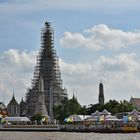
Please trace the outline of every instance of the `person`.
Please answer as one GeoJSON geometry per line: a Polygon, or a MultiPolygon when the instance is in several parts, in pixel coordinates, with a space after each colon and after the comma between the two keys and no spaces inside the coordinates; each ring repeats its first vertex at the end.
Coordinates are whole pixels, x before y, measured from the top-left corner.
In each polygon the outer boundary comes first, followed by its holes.
{"type": "Polygon", "coordinates": [[[33,121],[35,122],[35,125],[37,125],[37,120],[33,121]]]}

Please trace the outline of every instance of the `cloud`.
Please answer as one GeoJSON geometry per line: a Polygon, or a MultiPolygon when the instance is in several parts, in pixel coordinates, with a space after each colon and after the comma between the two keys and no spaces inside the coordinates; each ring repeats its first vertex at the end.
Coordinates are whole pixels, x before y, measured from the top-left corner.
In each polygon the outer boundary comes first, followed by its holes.
{"type": "Polygon", "coordinates": [[[20,72],[18,71],[22,72],[20,71],[24,72],[28,72],[28,71],[30,72],[32,67],[33,67],[35,62],[36,52],[31,52],[29,53],[25,51],[21,52],[19,50],[13,49],[8,49],[10,50],[6,50],[5,52],[0,54],[1,64],[3,68],[6,67],[13,67],[11,68],[15,70],[13,71],[20,72]],[[18,70],[17,68],[18,66],[18,70]]]}
{"type": "MultiPolygon", "coordinates": [[[[83,105],[85,104],[87,105],[93,103],[98,103],[98,85],[101,79],[104,85],[105,91],[105,97],[106,101],[110,99],[114,99],[119,100],[125,99],[129,100],[130,96],[138,97],[140,89],[139,82],[140,84],[140,73],[139,75],[140,67],[140,60],[135,53],[123,53],[121,54],[117,54],[113,56],[100,56],[95,60],[93,59],[87,63],[81,63],[83,62],[76,63],[72,63],[66,62],[60,58],[59,61],[61,72],[62,74],[63,84],[68,90],[69,97],[71,97],[73,93],[72,89],[75,88],[75,94],[77,94],[79,102],[83,105]]],[[[10,49],[0,53],[0,91],[3,95],[5,88],[6,96],[6,104],[8,103],[12,96],[14,89],[16,98],[19,102],[21,99],[22,93],[26,93],[27,88],[30,87],[34,69],[36,57],[36,52],[21,51],[13,49],[10,49]]],[[[2,100],[2,94],[1,99],[2,100]]]]}
{"type": "Polygon", "coordinates": [[[62,77],[64,77],[64,82],[69,88],[70,86],[72,90],[75,86],[75,85],[80,87],[83,86],[91,84],[90,75],[93,70],[93,68],[91,64],[89,63],[74,63],[76,64],[66,62],[60,58],[59,61],[60,59],[59,63],[60,61],[60,68],[62,73],[62,77]],[[86,80],[86,84],[85,82],[86,80]]]}
{"type": "MultiPolygon", "coordinates": [[[[0,87],[0,91],[3,95],[4,89],[6,93],[6,104],[7,104],[12,96],[13,92],[14,89],[15,93],[15,94],[18,101],[22,100],[21,99],[22,93],[25,93],[26,91],[30,86],[33,70],[35,64],[36,56],[36,52],[29,52],[25,51],[21,52],[18,50],[12,49],[10,49],[0,53],[0,87]]],[[[2,96],[1,97],[2,99],[2,96]]]]}
{"type": "Polygon", "coordinates": [[[0,2],[0,12],[16,12],[20,14],[23,13],[25,14],[44,10],[53,9],[72,10],[90,10],[95,11],[98,9],[106,10],[111,9],[114,11],[114,9],[118,11],[119,8],[119,11],[124,11],[132,9],[138,9],[140,5],[140,3],[136,0],[122,0],[124,1],[119,0],[115,1],[109,0],[97,0],[99,1],[93,0],[89,0],[85,1],[75,0],[68,1],[64,0],[43,0],[29,0],[31,1],[25,0],[7,0],[0,2]],[[6,11],[4,10],[7,9],[6,11]]]}
{"type": "Polygon", "coordinates": [[[92,60],[87,63],[83,63],[77,64],[75,63],[71,64],[67,62],[67,63],[60,59],[60,66],[62,73],[62,74],[64,81],[64,85],[68,88],[68,92],[71,98],[73,92],[72,89],[74,88],[77,94],[78,94],[78,98],[81,104],[85,104],[96,103],[98,102],[98,85],[100,81],[102,81],[104,85],[105,91],[105,98],[107,102],[110,99],[122,100],[124,99],[129,100],[131,96],[138,97],[140,89],[139,82],[140,84],[140,73],[139,75],[140,67],[140,60],[136,54],[134,53],[123,53],[121,54],[117,54],[113,56],[99,56],[96,60],[92,60]]]}
{"type": "Polygon", "coordinates": [[[139,69],[139,63],[137,62],[137,58],[135,53],[128,54],[124,53],[125,54],[119,54],[115,56],[112,58],[113,57],[108,57],[102,56],[100,57],[99,64],[100,69],[104,70],[103,71],[105,70],[110,72],[112,71],[116,72],[116,71],[120,72],[119,71],[123,72],[128,71],[132,72],[131,71],[139,69]]]}
{"type": "MultiPolygon", "coordinates": [[[[93,81],[99,82],[99,81],[103,79],[105,81],[112,81],[115,76],[118,77],[122,77],[123,74],[124,76],[129,74],[135,77],[135,78],[137,77],[137,73],[140,69],[140,66],[139,59],[135,53],[129,53],[131,54],[125,53],[121,54],[118,54],[112,57],[103,56],[99,56],[94,62],[90,61],[89,63],[79,63],[73,64],[64,62],[61,58],[60,61],[60,67],[62,72],[65,77],[71,77],[71,79],[76,80],[78,85],[80,85],[81,82],[88,86],[89,82],[93,83],[93,81]]],[[[73,83],[69,84],[72,85],[73,85],[73,83]]]]}
{"type": "Polygon", "coordinates": [[[72,64],[64,62],[61,58],[59,60],[61,69],[63,72],[64,73],[68,75],[69,76],[70,76],[74,75],[72,76],[79,75],[87,74],[87,71],[91,71],[92,69],[91,65],[89,64],[79,64],[81,63],[76,64],[72,64]]]}
{"type": "Polygon", "coordinates": [[[83,35],[79,33],[75,33],[65,32],[64,35],[60,40],[60,45],[63,47],[70,48],[74,48],[83,47],[90,48],[96,50],[100,50],[102,47],[96,43],[96,40],[94,40],[91,38],[87,38],[83,35]]]}
{"type": "Polygon", "coordinates": [[[71,48],[77,48],[81,47],[82,48],[86,48],[98,51],[103,49],[118,50],[132,46],[135,46],[140,45],[140,31],[138,30],[136,31],[126,32],[119,29],[113,29],[104,24],[98,24],[100,25],[95,25],[94,27],[90,29],[86,29],[84,33],[77,33],[65,32],[63,36],[60,40],[60,44],[62,47],[71,48]]]}

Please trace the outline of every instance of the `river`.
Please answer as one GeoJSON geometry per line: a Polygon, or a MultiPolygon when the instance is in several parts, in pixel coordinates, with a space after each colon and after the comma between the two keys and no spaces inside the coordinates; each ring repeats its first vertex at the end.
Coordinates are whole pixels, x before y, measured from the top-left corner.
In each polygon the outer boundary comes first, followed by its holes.
{"type": "Polygon", "coordinates": [[[76,133],[60,132],[11,132],[1,131],[0,134],[0,140],[140,140],[140,133],[121,134],[108,134],[92,133],[76,133]]]}

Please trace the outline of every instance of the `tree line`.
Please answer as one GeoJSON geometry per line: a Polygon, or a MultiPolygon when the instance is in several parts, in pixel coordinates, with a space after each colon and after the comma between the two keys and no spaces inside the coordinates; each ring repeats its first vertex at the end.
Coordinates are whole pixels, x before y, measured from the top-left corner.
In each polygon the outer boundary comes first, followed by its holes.
{"type": "Polygon", "coordinates": [[[69,117],[71,115],[90,115],[96,111],[97,110],[101,112],[102,111],[105,109],[110,112],[111,112],[112,115],[123,112],[129,112],[133,110],[134,108],[128,101],[124,100],[122,101],[110,100],[106,103],[103,105],[98,103],[96,104],[91,104],[87,106],[81,106],[75,97],[74,98],[74,95],[72,99],[68,99],[66,98],[63,100],[62,100],[61,104],[58,105],[54,107],[54,115],[55,119],[60,121],[60,123],[63,123],[65,118],[69,117]]]}

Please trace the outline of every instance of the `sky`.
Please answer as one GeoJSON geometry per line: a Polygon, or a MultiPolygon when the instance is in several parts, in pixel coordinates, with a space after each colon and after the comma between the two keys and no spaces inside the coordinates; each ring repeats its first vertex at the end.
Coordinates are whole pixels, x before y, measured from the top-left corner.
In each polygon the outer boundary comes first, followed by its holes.
{"type": "Polygon", "coordinates": [[[14,92],[15,97],[20,103],[22,96],[25,98],[27,89],[31,86],[31,80],[33,77],[33,73],[36,62],[36,57],[40,48],[41,33],[41,29],[44,25],[45,21],[50,21],[54,31],[54,46],[59,57],[59,61],[63,82],[63,87],[67,88],[69,97],[70,99],[74,92],[77,97],[80,104],[85,105],[94,104],[98,102],[99,86],[101,80],[104,86],[105,103],[111,99],[115,99],[119,101],[124,99],[129,101],[131,97],[136,97],[140,98],[140,22],[140,15],[139,17],[140,9],[140,0],[116,0],[118,1],[110,0],[66,0],[20,0],[0,0],[0,100],[8,104],[12,97],[14,92]]]}

